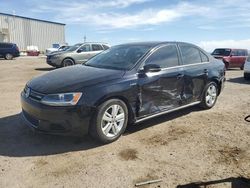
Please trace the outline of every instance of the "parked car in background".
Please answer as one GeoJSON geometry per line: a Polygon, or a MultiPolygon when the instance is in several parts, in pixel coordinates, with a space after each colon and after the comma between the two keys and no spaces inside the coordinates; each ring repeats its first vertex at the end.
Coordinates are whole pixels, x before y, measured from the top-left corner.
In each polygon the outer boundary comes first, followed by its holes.
{"type": "Polygon", "coordinates": [[[248,58],[246,60],[244,67],[244,77],[246,80],[250,80],[250,56],[248,56],[248,58]]]}
{"type": "Polygon", "coordinates": [[[239,68],[242,70],[243,70],[246,59],[248,55],[248,50],[246,49],[238,49],[222,48],[218,48],[214,50],[212,54],[215,58],[220,59],[223,61],[227,69],[230,68],[239,68]]]}
{"type": "Polygon", "coordinates": [[[62,51],[62,52],[50,55],[47,55],[47,63],[52,66],[57,67],[64,67],[87,62],[88,60],[89,59],[97,54],[98,54],[104,50],[108,49],[111,47],[109,45],[102,43],[80,43],[71,47],[65,51],[62,51]]]}
{"type": "Polygon", "coordinates": [[[53,52],[63,51],[67,50],[70,46],[66,45],[63,45],[58,48],[50,48],[46,49],[46,53],[44,54],[48,55],[52,53],[53,52]]]}
{"type": "MultiPolygon", "coordinates": [[[[48,133],[67,133],[73,131],[83,134],[88,133],[93,137],[103,143],[108,143],[117,140],[125,130],[128,123],[138,123],[148,119],[194,105],[199,105],[205,109],[209,109],[213,107],[224,86],[225,76],[225,67],[223,62],[215,59],[197,46],[191,44],[179,42],[147,42],[143,43],[133,43],[115,46],[90,59],[86,64],[78,65],[55,70],[35,78],[28,82],[21,94],[22,112],[22,116],[27,125],[36,130],[48,133]]],[[[81,47],[87,48],[84,43],[81,47]]]]}
{"type": "Polygon", "coordinates": [[[8,60],[10,60],[14,58],[15,57],[21,56],[20,55],[19,49],[16,44],[12,43],[0,43],[0,57],[2,57],[8,60]]]}
{"type": "Polygon", "coordinates": [[[64,46],[64,47],[57,51],[50,52],[47,56],[50,55],[54,55],[60,53],[64,51],[66,51],[73,46],[64,46]]]}

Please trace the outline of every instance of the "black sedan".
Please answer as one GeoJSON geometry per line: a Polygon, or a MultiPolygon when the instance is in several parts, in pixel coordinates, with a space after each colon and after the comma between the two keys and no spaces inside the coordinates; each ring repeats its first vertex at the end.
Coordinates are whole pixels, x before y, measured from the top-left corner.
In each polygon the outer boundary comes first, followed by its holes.
{"type": "Polygon", "coordinates": [[[217,98],[224,86],[225,74],[225,68],[223,63],[215,59],[210,55],[195,45],[179,42],[147,42],[143,43],[138,43],[126,44],[115,46],[90,59],[86,64],[73,66],[53,71],[35,78],[28,82],[21,94],[22,112],[22,116],[25,122],[34,129],[42,132],[58,134],[73,132],[88,133],[96,139],[104,143],[108,143],[118,139],[125,130],[128,124],[141,122],[148,119],[167,113],[194,105],[199,105],[205,109],[211,108],[215,105],[217,98]]]}

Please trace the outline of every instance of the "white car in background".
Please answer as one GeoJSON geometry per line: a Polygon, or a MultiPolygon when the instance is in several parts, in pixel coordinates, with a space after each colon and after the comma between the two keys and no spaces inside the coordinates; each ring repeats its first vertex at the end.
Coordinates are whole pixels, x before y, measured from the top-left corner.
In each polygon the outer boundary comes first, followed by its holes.
{"type": "Polygon", "coordinates": [[[250,80],[250,56],[247,57],[249,58],[247,58],[245,63],[244,66],[244,77],[246,80],[250,80]]]}
{"type": "Polygon", "coordinates": [[[46,55],[48,55],[53,52],[63,51],[64,50],[70,47],[71,46],[65,45],[63,45],[58,48],[50,48],[46,49],[46,55]]]}

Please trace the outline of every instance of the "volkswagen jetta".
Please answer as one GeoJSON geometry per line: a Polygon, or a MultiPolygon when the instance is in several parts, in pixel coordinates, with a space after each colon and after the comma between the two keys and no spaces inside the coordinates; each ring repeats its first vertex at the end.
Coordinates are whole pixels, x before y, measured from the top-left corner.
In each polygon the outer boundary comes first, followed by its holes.
{"type": "Polygon", "coordinates": [[[195,45],[179,42],[146,42],[142,43],[137,43],[125,44],[112,47],[89,60],[86,64],[68,67],[52,71],[48,73],[37,77],[28,82],[21,94],[22,112],[22,117],[27,124],[36,130],[47,133],[65,133],[77,131],[83,134],[88,133],[98,140],[104,143],[108,143],[114,141],[120,137],[125,130],[128,124],[137,123],[164,114],[195,105],[199,105],[205,109],[212,108],[215,104],[218,96],[223,88],[225,77],[225,67],[223,62],[215,59],[209,54],[195,45]]]}

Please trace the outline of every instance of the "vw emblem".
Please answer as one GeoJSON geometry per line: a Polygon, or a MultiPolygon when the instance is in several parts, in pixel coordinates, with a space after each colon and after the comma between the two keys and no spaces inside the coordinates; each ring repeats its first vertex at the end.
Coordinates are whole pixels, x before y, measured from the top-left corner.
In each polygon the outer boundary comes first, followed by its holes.
{"type": "Polygon", "coordinates": [[[27,88],[26,92],[25,93],[25,97],[28,98],[30,94],[30,88],[27,88]]]}

